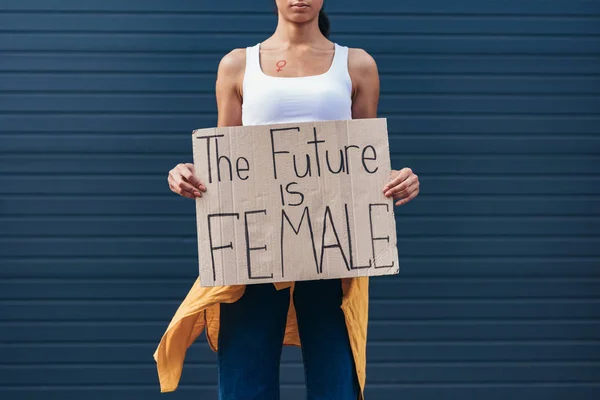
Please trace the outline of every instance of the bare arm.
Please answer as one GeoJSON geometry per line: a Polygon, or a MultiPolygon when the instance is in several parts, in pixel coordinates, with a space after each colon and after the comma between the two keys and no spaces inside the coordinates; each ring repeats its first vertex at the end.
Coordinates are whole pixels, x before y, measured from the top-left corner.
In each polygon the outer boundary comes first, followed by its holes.
{"type": "Polygon", "coordinates": [[[350,49],[349,56],[349,71],[353,84],[352,119],[376,118],[379,99],[380,89],[379,75],[376,63],[372,56],[361,49],[350,49]]]}
{"type": "MultiPolygon", "coordinates": [[[[216,95],[218,111],[218,126],[238,126],[242,125],[242,101],[241,84],[245,67],[245,51],[242,49],[236,49],[223,57],[219,65],[216,82],[216,95]]],[[[202,192],[206,192],[206,186],[196,177],[193,163],[180,163],[169,172],[168,177],[169,188],[175,193],[185,197],[193,199],[202,197],[202,192]]]]}
{"type": "MultiPolygon", "coordinates": [[[[375,60],[366,51],[359,49],[351,49],[349,56],[349,70],[353,83],[353,98],[352,115],[353,119],[370,118],[377,118],[377,112],[380,90],[379,74],[375,60]]],[[[402,205],[407,203],[413,199],[418,195],[420,188],[420,183],[417,175],[409,168],[404,168],[399,171],[392,170],[390,180],[383,189],[385,196],[389,197],[393,196],[396,205],[402,205]]]]}
{"type": "Polygon", "coordinates": [[[237,49],[224,56],[219,65],[216,83],[216,96],[218,112],[218,120],[217,127],[230,126],[242,126],[242,84],[245,67],[245,51],[242,49],[237,49]]]}

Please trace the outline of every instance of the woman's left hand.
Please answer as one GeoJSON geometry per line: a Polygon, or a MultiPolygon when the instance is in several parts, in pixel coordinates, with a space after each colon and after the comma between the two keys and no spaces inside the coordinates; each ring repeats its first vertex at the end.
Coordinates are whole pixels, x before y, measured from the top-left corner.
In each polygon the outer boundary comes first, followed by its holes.
{"type": "Polygon", "coordinates": [[[392,197],[397,201],[394,205],[399,206],[404,205],[413,199],[418,195],[420,187],[418,176],[409,168],[404,168],[400,171],[392,170],[391,178],[388,184],[384,187],[383,192],[386,197],[392,197]]]}

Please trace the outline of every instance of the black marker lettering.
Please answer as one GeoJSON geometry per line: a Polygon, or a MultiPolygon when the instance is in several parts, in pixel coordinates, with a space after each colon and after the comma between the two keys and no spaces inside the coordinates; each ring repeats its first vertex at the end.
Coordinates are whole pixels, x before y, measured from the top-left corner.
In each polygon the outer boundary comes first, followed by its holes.
{"type": "Polygon", "coordinates": [[[195,138],[200,139],[207,139],[207,158],[209,177],[209,183],[212,183],[212,172],[210,156],[210,140],[211,138],[215,138],[215,142],[217,140],[216,138],[220,137],[224,137],[224,135],[211,135],[207,136],[198,136],[195,138]]]}
{"type": "Polygon", "coordinates": [[[291,204],[293,203],[288,204],[291,206],[300,206],[302,203],[303,205],[304,197],[303,193],[296,191],[292,191],[290,190],[290,186],[294,185],[298,185],[298,183],[296,182],[290,182],[286,187],[286,189],[287,193],[300,196],[300,201],[297,203],[291,204]]]}
{"type": "Polygon", "coordinates": [[[350,270],[365,269],[370,268],[373,264],[373,260],[369,259],[369,263],[368,265],[360,266],[354,266],[352,246],[352,238],[350,226],[348,207],[348,204],[344,204],[345,210],[345,214],[347,226],[348,241],[349,247],[349,248],[350,270]]]}
{"type": "Polygon", "coordinates": [[[369,160],[376,161],[377,157],[375,148],[371,145],[365,146],[362,152],[362,163],[364,168],[367,173],[374,174],[378,169],[377,165],[374,170],[371,171],[367,166],[365,160],[369,160]],[[373,155],[369,158],[365,156],[367,149],[371,150],[373,155]]]}
{"type": "Polygon", "coordinates": [[[221,213],[219,214],[209,214],[207,218],[208,218],[208,225],[209,241],[211,252],[211,256],[213,276],[213,281],[216,281],[216,274],[214,254],[214,250],[218,250],[222,249],[229,248],[233,249],[233,245],[231,241],[228,245],[213,247],[212,232],[211,218],[220,217],[229,217],[233,216],[239,219],[239,213],[221,213]]]}
{"type": "Polygon", "coordinates": [[[244,157],[239,157],[236,162],[236,171],[239,179],[243,180],[247,180],[249,176],[246,174],[245,178],[241,176],[240,172],[247,171],[251,170],[250,169],[248,160],[244,157]],[[243,169],[240,165],[242,161],[245,163],[245,167],[243,169]]]}
{"type": "Polygon", "coordinates": [[[230,181],[234,180],[233,179],[232,170],[232,165],[230,159],[226,156],[220,156],[219,153],[218,139],[215,139],[217,163],[218,181],[221,182],[221,171],[220,164],[223,159],[225,159],[228,165],[229,169],[229,173],[230,181]]]}
{"type": "Polygon", "coordinates": [[[348,149],[353,148],[359,149],[359,146],[353,145],[347,145],[349,146],[344,146],[345,153],[346,169],[346,173],[349,174],[350,174],[349,166],[349,162],[348,149]]]}
{"type": "Polygon", "coordinates": [[[253,211],[249,211],[244,213],[245,232],[247,264],[248,276],[249,279],[260,279],[273,278],[273,273],[269,276],[252,276],[251,261],[251,251],[255,251],[262,250],[267,251],[267,245],[260,247],[251,247],[250,243],[248,223],[248,215],[251,214],[264,213],[265,215],[267,214],[266,210],[257,210],[253,211]]]}
{"type": "Polygon", "coordinates": [[[334,174],[338,174],[345,171],[345,167],[344,160],[343,150],[339,149],[340,155],[340,166],[338,170],[334,171],[331,167],[329,159],[329,152],[330,151],[326,150],[326,160],[327,166],[330,172],[334,174]]]}
{"type": "Polygon", "coordinates": [[[270,129],[270,134],[272,149],[273,171],[274,175],[274,179],[277,179],[276,154],[289,154],[289,151],[276,151],[275,148],[274,136],[274,132],[292,130],[300,131],[300,127],[293,127],[291,128],[270,129]]]}
{"type": "Polygon", "coordinates": [[[280,194],[281,198],[282,206],[285,206],[285,202],[283,189],[283,185],[280,184],[280,194]]]}
{"type": "Polygon", "coordinates": [[[376,265],[375,248],[375,241],[385,240],[389,243],[390,239],[390,236],[382,237],[374,237],[373,227],[372,210],[375,207],[386,207],[387,212],[389,212],[389,208],[388,204],[384,203],[377,204],[369,204],[369,215],[370,227],[372,247],[373,262],[374,268],[390,268],[394,266],[394,260],[391,265],[386,265],[378,266],[376,265]]]}
{"type": "Polygon", "coordinates": [[[331,213],[330,207],[328,205],[325,210],[323,221],[322,244],[320,259],[319,268],[319,273],[322,273],[323,265],[323,261],[324,253],[325,249],[334,248],[338,248],[342,256],[347,269],[350,271],[350,268],[345,254],[342,248],[337,231],[335,227],[331,213]],[[330,222],[336,239],[336,244],[329,245],[325,245],[325,238],[327,226],[327,218],[330,222]]]}
{"type": "Polygon", "coordinates": [[[296,160],[296,156],[294,153],[293,158],[293,165],[295,173],[298,178],[303,178],[307,176],[312,176],[311,169],[311,164],[310,157],[307,153],[306,156],[306,170],[304,174],[303,175],[299,175],[296,160]]]}
{"type": "Polygon", "coordinates": [[[307,142],[307,144],[314,144],[315,150],[315,156],[317,168],[317,176],[319,177],[321,176],[320,161],[318,148],[318,144],[321,143],[325,143],[325,140],[317,140],[317,132],[315,127],[313,127],[313,134],[314,140],[312,141],[307,142]]]}
{"type": "Polygon", "coordinates": [[[287,222],[292,228],[295,234],[298,235],[303,222],[306,215],[307,219],[307,223],[309,230],[312,246],[314,259],[316,268],[318,274],[319,270],[319,266],[317,260],[317,256],[315,243],[314,238],[314,234],[309,211],[308,207],[305,207],[297,229],[294,226],[285,211],[282,208],[281,227],[280,243],[281,253],[281,259],[282,277],[286,276],[285,275],[284,260],[284,218],[287,222]]]}

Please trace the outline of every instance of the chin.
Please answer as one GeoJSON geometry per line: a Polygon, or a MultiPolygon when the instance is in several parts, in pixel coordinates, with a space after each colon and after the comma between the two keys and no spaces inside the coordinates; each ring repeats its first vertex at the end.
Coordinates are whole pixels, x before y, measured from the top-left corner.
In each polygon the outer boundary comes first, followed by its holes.
{"type": "Polygon", "coordinates": [[[298,24],[305,24],[311,21],[312,19],[308,17],[302,16],[295,16],[291,18],[290,17],[290,21],[295,23],[298,24]]]}
{"type": "Polygon", "coordinates": [[[288,15],[288,20],[294,23],[300,24],[304,24],[309,22],[315,18],[314,16],[310,15],[307,13],[290,13],[292,14],[288,15]]]}

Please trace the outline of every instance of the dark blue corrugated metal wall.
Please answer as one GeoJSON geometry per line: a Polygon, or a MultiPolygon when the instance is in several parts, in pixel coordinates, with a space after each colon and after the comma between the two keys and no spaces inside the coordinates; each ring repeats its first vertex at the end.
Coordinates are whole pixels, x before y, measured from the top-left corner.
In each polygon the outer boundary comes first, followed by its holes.
{"type": "MultiPolygon", "coordinates": [[[[343,1],[326,0],[336,42],[370,51],[379,63],[382,85],[380,115],[388,118],[395,166],[411,165],[423,179],[420,199],[398,210],[401,274],[394,278],[372,279],[372,292],[367,399],[437,400],[442,399],[531,400],[600,399],[600,3],[580,0],[467,0],[343,1]]],[[[4,400],[196,399],[215,398],[215,359],[202,338],[190,351],[179,392],[159,395],[152,353],[169,320],[196,275],[194,204],[167,192],[166,172],[178,162],[190,160],[190,130],[215,125],[214,80],[218,59],[230,49],[254,44],[273,31],[272,1],[64,0],[1,0],[0,7],[0,399],[4,400]]],[[[300,352],[287,348],[282,369],[283,399],[303,398],[300,352]]]]}

